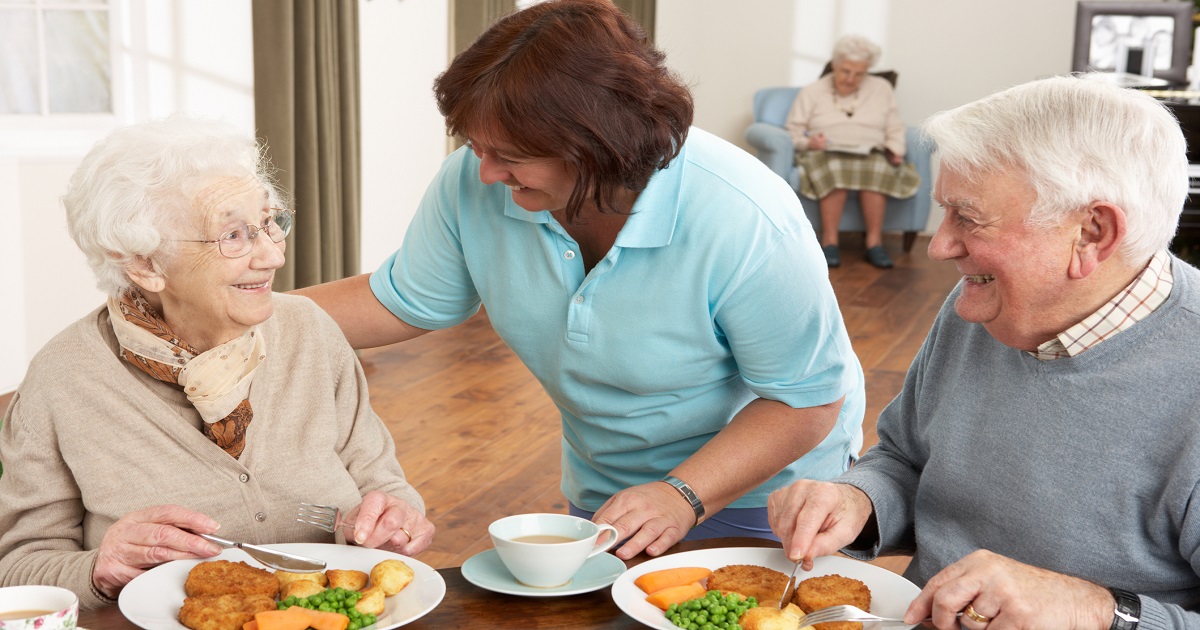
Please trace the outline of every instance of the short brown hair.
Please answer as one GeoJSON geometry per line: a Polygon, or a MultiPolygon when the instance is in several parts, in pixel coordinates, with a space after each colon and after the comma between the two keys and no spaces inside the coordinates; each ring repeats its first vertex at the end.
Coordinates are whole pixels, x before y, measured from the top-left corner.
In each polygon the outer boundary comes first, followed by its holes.
{"type": "Polygon", "coordinates": [[[464,138],[475,132],[502,139],[529,156],[559,158],[576,167],[579,177],[565,209],[568,222],[573,221],[589,195],[601,211],[615,211],[610,199],[622,188],[641,192],[655,171],[666,167],[681,149],[694,115],[690,90],[665,67],[665,55],[650,43],[639,25],[606,0],[551,0],[501,18],[456,58],[433,84],[440,112],[446,117],[448,132],[464,138]]]}

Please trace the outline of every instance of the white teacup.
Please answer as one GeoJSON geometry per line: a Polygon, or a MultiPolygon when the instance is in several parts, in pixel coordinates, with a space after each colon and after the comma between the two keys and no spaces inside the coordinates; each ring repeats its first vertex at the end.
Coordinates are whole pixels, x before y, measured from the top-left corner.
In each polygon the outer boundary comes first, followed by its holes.
{"type": "Polygon", "coordinates": [[[543,588],[554,588],[568,583],[590,557],[608,551],[618,542],[618,531],[610,524],[599,525],[585,519],[565,514],[540,513],[510,516],[495,521],[489,527],[489,533],[502,562],[519,582],[528,586],[543,588]],[[597,540],[601,533],[608,533],[607,538],[597,546],[597,540]]]}
{"type": "Polygon", "coordinates": [[[73,630],[77,628],[78,598],[72,591],[60,587],[39,585],[24,585],[0,588],[0,630],[73,630]]]}

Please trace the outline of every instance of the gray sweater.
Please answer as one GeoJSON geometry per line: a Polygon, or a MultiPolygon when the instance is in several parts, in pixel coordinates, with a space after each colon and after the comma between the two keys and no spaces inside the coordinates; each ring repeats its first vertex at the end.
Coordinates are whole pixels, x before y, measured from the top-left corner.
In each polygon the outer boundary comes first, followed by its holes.
{"type": "Polygon", "coordinates": [[[1140,323],[1077,356],[1044,362],[998,342],[980,325],[964,322],[953,309],[958,290],[951,293],[909,370],[902,393],[882,412],[878,422],[879,443],[839,480],[860,487],[873,500],[882,538],[870,553],[847,552],[865,560],[881,553],[914,553],[906,577],[921,585],[943,568],[975,550],[986,549],[1028,564],[1139,593],[1142,605],[1141,630],[1200,627],[1200,505],[1191,510],[1200,480],[1200,271],[1173,258],[1175,286],[1167,302],[1140,323]]]}

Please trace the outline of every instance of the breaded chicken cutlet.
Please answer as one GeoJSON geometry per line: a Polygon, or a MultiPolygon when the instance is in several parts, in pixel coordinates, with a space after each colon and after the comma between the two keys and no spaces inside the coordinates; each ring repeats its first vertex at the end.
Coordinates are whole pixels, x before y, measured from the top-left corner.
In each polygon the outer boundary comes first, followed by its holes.
{"type": "MultiPolygon", "coordinates": [[[[807,613],[826,607],[838,605],[852,605],[864,611],[870,611],[871,593],[866,584],[856,579],[844,577],[836,574],[807,578],[798,584],[792,600],[801,610],[807,613]]],[[[857,622],[835,622],[815,625],[818,630],[862,630],[864,624],[857,622]]]]}
{"type": "Polygon", "coordinates": [[[186,598],[178,616],[180,623],[192,630],[241,630],[244,624],[254,619],[256,613],[276,610],[276,604],[273,597],[260,594],[226,594],[220,595],[193,596],[186,598]]]}
{"type": "Polygon", "coordinates": [[[738,593],[748,598],[753,596],[760,603],[774,605],[778,603],[788,582],[788,575],[765,567],[753,565],[729,565],[715,570],[708,580],[707,589],[738,593]]]}
{"type": "Polygon", "coordinates": [[[189,597],[236,594],[241,595],[261,595],[272,598],[277,597],[279,590],[279,581],[273,573],[253,567],[243,562],[232,562],[224,560],[201,562],[193,567],[189,573],[184,586],[185,594],[189,597]]]}

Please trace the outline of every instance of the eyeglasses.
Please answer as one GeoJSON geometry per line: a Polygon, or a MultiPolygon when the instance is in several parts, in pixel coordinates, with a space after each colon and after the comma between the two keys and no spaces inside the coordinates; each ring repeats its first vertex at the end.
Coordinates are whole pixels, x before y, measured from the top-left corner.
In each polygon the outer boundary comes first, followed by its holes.
{"type": "Polygon", "coordinates": [[[217,243],[220,253],[224,256],[230,258],[240,258],[250,253],[260,232],[265,232],[272,242],[278,243],[283,241],[291,231],[294,221],[295,210],[275,208],[271,208],[269,214],[260,225],[256,226],[247,224],[226,233],[214,240],[203,240],[173,239],[184,242],[217,243]]]}

